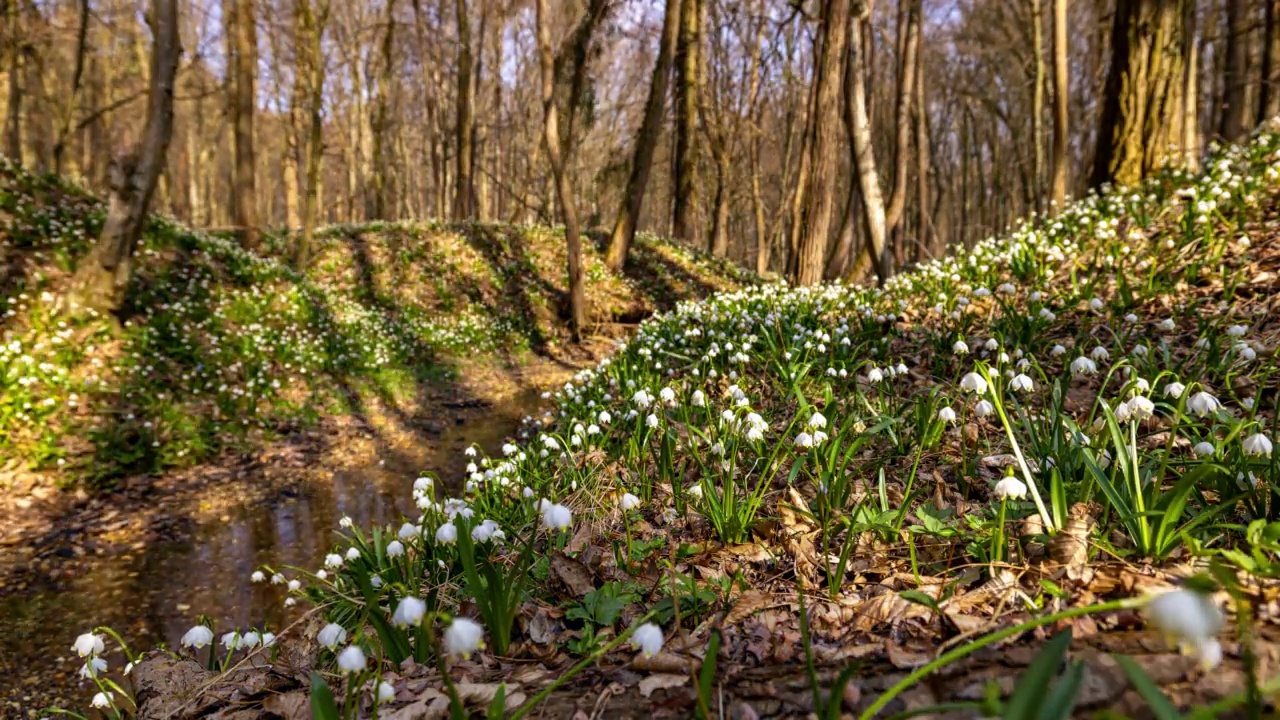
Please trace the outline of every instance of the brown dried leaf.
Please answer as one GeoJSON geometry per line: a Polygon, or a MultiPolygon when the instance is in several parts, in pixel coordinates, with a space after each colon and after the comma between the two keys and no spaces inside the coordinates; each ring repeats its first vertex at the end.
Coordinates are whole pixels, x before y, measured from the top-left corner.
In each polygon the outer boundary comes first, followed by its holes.
{"type": "Polygon", "coordinates": [[[550,557],[549,564],[552,577],[565,587],[572,596],[580,598],[595,590],[594,579],[589,569],[581,562],[560,551],[556,551],[550,557]]]}
{"type": "Polygon", "coordinates": [[[662,689],[667,689],[680,687],[688,683],[690,675],[657,673],[648,676],[641,680],[638,686],[639,691],[642,696],[646,698],[650,697],[655,690],[662,689]]]}
{"type": "Polygon", "coordinates": [[[773,601],[770,595],[758,590],[752,589],[744,592],[736,598],[732,606],[723,621],[723,627],[731,627],[771,605],[773,601]]]}

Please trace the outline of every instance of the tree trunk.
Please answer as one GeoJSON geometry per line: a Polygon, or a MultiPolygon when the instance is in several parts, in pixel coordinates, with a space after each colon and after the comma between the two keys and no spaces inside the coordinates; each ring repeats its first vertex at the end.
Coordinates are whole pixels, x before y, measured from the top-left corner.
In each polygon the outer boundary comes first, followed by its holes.
{"type": "Polygon", "coordinates": [[[878,279],[882,283],[892,275],[892,257],[886,245],[888,231],[884,200],[881,192],[874,154],[870,120],[867,113],[865,76],[867,60],[863,45],[863,34],[860,30],[866,18],[858,17],[852,21],[849,56],[850,70],[847,76],[848,100],[846,107],[851,144],[853,148],[857,180],[865,216],[865,227],[867,235],[867,254],[871,260],[878,279]]]}
{"type": "Polygon", "coordinates": [[[726,140],[721,138],[715,151],[716,168],[717,172],[713,222],[708,250],[713,257],[727,257],[729,245],[728,225],[730,216],[728,184],[730,171],[727,150],[724,146],[726,140]]]}
{"type": "Polygon", "coordinates": [[[9,62],[7,108],[5,124],[5,154],[13,161],[19,164],[23,163],[22,126],[22,104],[23,98],[21,78],[25,64],[25,49],[22,37],[21,11],[18,0],[6,0],[4,9],[8,43],[7,52],[9,62]]]}
{"type": "Polygon", "coordinates": [[[1054,71],[1054,114],[1053,137],[1052,202],[1055,212],[1059,212],[1065,207],[1068,178],[1068,98],[1069,91],[1067,29],[1067,0],[1052,0],[1054,17],[1053,65],[1054,71]]]}
{"type": "Polygon", "coordinates": [[[80,0],[75,61],[70,91],[63,111],[52,152],[54,174],[64,174],[63,158],[78,104],[86,60],[87,41],[90,16],[89,0],[80,0]]]}
{"type": "Polygon", "coordinates": [[[908,160],[910,147],[911,127],[910,118],[912,93],[916,69],[916,46],[919,41],[920,0],[903,0],[901,12],[905,12],[905,20],[899,31],[904,33],[900,44],[902,51],[899,66],[896,107],[896,125],[894,167],[894,182],[886,208],[886,220],[887,234],[892,235],[898,227],[904,212],[907,192],[908,160]]]}
{"type": "Polygon", "coordinates": [[[692,217],[695,194],[695,144],[698,119],[698,94],[699,90],[702,5],[701,0],[683,0],[680,6],[681,19],[676,48],[676,89],[674,166],[673,189],[673,236],[680,240],[695,241],[695,224],[692,217]]]}
{"type": "Polygon", "coordinates": [[[97,242],[77,270],[71,295],[72,311],[87,307],[99,311],[117,311],[122,307],[131,277],[132,256],[144,225],[150,200],[165,162],[167,147],[173,130],[173,106],[175,81],[181,48],[178,27],[178,0],[152,0],[150,18],[154,38],[150,61],[150,83],[145,125],[138,145],[117,159],[112,169],[112,185],[107,218],[97,242]]]}
{"type": "Polygon", "coordinates": [[[1157,167],[1170,146],[1180,144],[1181,134],[1174,134],[1182,112],[1184,3],[1191,0],[1119,0],[1113,20],[1111,42],[1112,54],[1103,97],[1092,180],[1095,185],[1110,182],[1126,185],[1135,184],[1157,167]]]}
{"type": "Polygon", "coordinates": [[[294,254],[294,267],[302,273],[306,270],[316,227],[320,196],[321,166],[323,159],[323,109],[325,66],[322,51],[322,38],[329,11],[329,0],[323,0],[315,7],[312,0],[297,0],[297,9],[299,73],[306,79],[307,131],[305,138],[304,167],[302,181],[301,228],[294,254]]]}
{"type": "Polygon", "coordinates": [[[672,53],[681,18],[681,0],[667,0],[658,54],[653,70],[649,93],[637,138],[626,189],[611,236],[605,263],[616,272],[625,268],[630,247],[633,242],[662,121],[668,82],[671,73],[672,53]]]}
{"type": "MultiPolygon", "coordinates": [[[[1264,28],[1262,73],[1257,122],[1260,125],[1266,121],[1280,115],[1280,0],[1262,0],[1264,4],[1264,28]]],[[[1193,61],[1189,58],[1189,64],[1193,61]]]]}
{"type": "Polygon", "coordinates": [[[1223,98],[1218,130],[1219,136],[1227,142],[1236,142],[1242,138],[1245,132],[1246,93],[1248,81],[1246,74],[1248,61],[1248,14],[1244,0],[1226,0],[1226,23],[1222,69],[1223,77],[1223,98]]]}
{"type": "Polygon", "coordinates": [[[393,47],[395,24],[395,0],[388,0],[386,10],[386,25],[381,46],[381,56],[382,60],[376,92],[372,131],[373,139],[372,163],[373,183],[373,220],[388,220],[388,181],[387,177],[392,165],[387,155],[388,95],[393,69],[393,47]]]}
{"type": "Polygon", "coordinates": [[[1199,113],[1198,72],[1199,47],[1196,41],[1197,9],[1195,2],[1186,2],[1184,6],[1183,27],[1183,51],[1186,55],[1182,81],[1183,85],[1182,128],[1181,146],[1186,167],[1194,171],[1199,169],[1201,147],[1199,113]]]}
{"type": "MultiPolygon", "coordinates": [[[[923,53],[924,43],[917,43],[916,77],[914,85],[915,101],[914,105],[916,158],[917,162],[916,176],[917,182],[917,219],[918,227],[915,258],[917,264],[938,252],[931,222],[929,188],[928,183],[930,172],[930,151],[928,127],[928,114],[925,99],[923,53]]],[[[1037,150],[1040,142],[1037,138],[1037,150]]]]}
{"type": "Polygon", "coordinates": [[[232,96],[230,105],[234,150],[234,188],[232,193],[234,212],[233,222],[239,230],[242,243],[246,248],[255,249],[259,241],[254,143],[254,116],[256,105],[257,44],[255,5],[254,0],[224,0],[223,9],[230,52],[228,85],[232,96]]]}
{"type": "Polygon", "coordinates": [[[792,280],[802,286],[822,282],[830,233],[836,176],[838,169],[836,150],[839,144],[837,138],[841,123],[839,115],[847,37],[850,29],[850,0],[825,0],[823,7],[820,33],[815,39],[815,83],[812,131],[809,190],[803,209],[804,230],[799,243],[799,255],[792,280]]]}
{"type": "Polygon", "coordinates": [[[474,72],[468,4],[466,0],[456,0],[456,12],[459,48],[457,63],[456,136],[456,183],[453,207],[454,220],[473,218],[475,196],[472,175],[472,158],[474,150],[474,72]]]}
{"type": "Polygon", "coordinates": [[[1042,182],[1044,170],[1043,131],[1045,68],[1043,41],[1043,23],[1042,0],[1031,0],[1034,65],[1034,79],[1031,123],[1032,127],[1033,156],[1032,183],[1033,204],[1036,212],[1043,212],[1043,201],[1042,182]]]}

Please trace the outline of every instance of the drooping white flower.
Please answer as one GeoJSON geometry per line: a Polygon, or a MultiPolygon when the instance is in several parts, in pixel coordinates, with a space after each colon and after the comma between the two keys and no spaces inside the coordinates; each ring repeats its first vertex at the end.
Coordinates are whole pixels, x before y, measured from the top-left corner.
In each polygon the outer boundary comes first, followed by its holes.
{"type": "Polygon", "coordinates": [[[394,540],[386,545],[385,551],[388,558],[393,558],[401,556],[404,554],[404,545],[398,540],[394,540]]]}
{"type": "Polygon", "coordinates": [[[444,633],[443,646],[446,653],[453,656],[469,657],[471,653],[483,647],[483,627],[474,621],[467,618],[460,617],[454,619],[444,633]]]}
{"type": "Polygon", "coordinates": [[[1216,453],[1216,446],[1211,442],[1207,441],[1203,441],[1196,444],[1192,449],[1193,454],[1197,457],[1200,458],[1211,456],[1216,453]]]}
{"type": "Polygon", "coordinates": [[[1091,351],[1090,356],[1097,361],[1106,361],[1110,356],[1109,352],[1105,347],[1098,345],[1091,351]]]}
{"type": "Polygon", "coordinates": [[[884,378],[883,372],[879,368],[873,367],[867,374],[867,378],[868,382],[873,384],[880,383],[884,378]]]}
{"type": "Polygon", "coordinates": [[[420,625],[426,611],[426,603],[419,598],[408,596],[401,599],[397,605],[392,617],[392,623],[399,627],[416,627],[420,625]]]}
{"type": "Polygon", "coordinates": [[[341,567],[343,563],[343,557],[335,553],[331,553],[326,556],[324,563],[327,568],[332,569],[336,569],[341,567]]]}
{"type": "Polygon", "coordinates": [[[202,625],[196,625],[189,629],[181,638],[180,643],[183,647],[188,647],[198,649],[210,644],[213,640],[214,634],[212,630],[206,626],[202,625]]]}
{"type": "Polygon", "coordinates": [[[1131,417],[1135,421],[1141,421],[1152,416],[1154,412],[1154,405],[1152,401],[1146,397],[1138,394],[1127,402],[1131,417]]]}
{"type": "Polygon", "coordinates": [[[80,657],[84,657],[96,655],[103,653],[105,649],[103,638],[101,635],[93,633],[85,633],[78,636],[72,648],[80,657]]]}
{"type": "Polygon", "coordinates": [[[1050,351],[1050,355],[1054,357],[1058,357],[1066,353],[1067,351],[1066,347],[1060,344],[1055,344],[1050,351]]]}
{"type": "Polygon", "coordinates": [[[624,511],[628,511],[640,506],[641,500],[634,494],[627,492],[622,497],[619,504],[621,509],[624,511]]]}
{"type": "Polygon", "coordinates": [[[1262,433],[1256,433],[1246,438],[1242,441],[1242,447],[1246,455],[1257,456],[1270,457],[1273,449],[1273,443],[1267,436],[1262,433]]]}
{"type": "Polygon", "coordinates": [[[105,659],[94,656],[88,658],[85,663],[80,669],[79,673],[80,677],[86,679],[95,678],[101,673],[106,671],[108,667],[108,663],[105,659]]]}
{"type": "Polygon", "coordinates": [[[1101,310],[1104,306],[1104,302],[1099,298],[1094,297],[1089,301],[1089,305],[1090,309],[1096,312],[1101,310]]]}
{"type": "Polygon", "coordinates": [[[1086,356],[1081,356],[1072,361],[1070,368],[1072,374],[1076,376],[1088,374],[1097,374],[1097,366],[1095,362],[1086,356]]]}
{"type": "Polygon", "coordinates": [[[317,642],[331,651],[344,642],[347,636],[347,632],[342,626],[335,623],[330,623],[321,629],[317,635],[317,642]]]}
{"type": "Polygon", "coordinates": [[[542,510],[542,523],[543,527],[554,530],[562,530],[569,527],[572,521],[572,514],[569,508],[563,505],[552,503],[548,503],[542,510]]]}
{"type": "Polygon", "coordinates": [[[261,642],[261,637],[258,632],[250,630],[241,635],[238,640],[236,645],[236,649],[248,649],[256,646],[261,642]]]}
{"type": "Polygon", "coordinates": [[[986,400],[981,400],[975,405],[974,412],[979,417],[987,417],[994,413],[995,409],[993,404],[986,400]]]}
{"type": "Polygon", "coordinates": [[[1207,595],[1188,589],[1177,589],[1158,595],[1146,604],[1144,613],[1149,624],[1160,631],[1183,651],[1199,657],[1206,668],[1213,668],[1221,659],[1221,646],[1216,636],[1223,626],[1223,614],[1207,595]]]}
{"type": "Polygon", "coordinates": [[[456,542],[457,538],[457,527],[451,522],[443,524],[437,528],[435,536],[436,541],[441,544],[452,544],[456,542]]]}
{"type": "Polygon", "coordinates": [[[260,583],[266,580],[265,575],[262,571],[255,571],[251,574],[250,579],[252,583],[260,583]]]}
{"type": "Polygon", "coordinates": [[[1248,328],[1242,325],[1233,325],[1228,328],[1227,333],[1230,337],[1236,337],[1236,338],[1244,336],[1247,332],[1248,328]]]}
{"type": "Polygon", "coordinates": [[[1027,492],[1027,485],[1015,476],[1007,476],[997,483],[994,490],[996,497],[1002,500],[1011,499],[1025,499],[1027,492]]]}
{"type": "Polygon", "coordinates": [[[987,389],[987,382],[978,372],[970,372],[963,376],[960,382],[961,388],[972,391],[976,394],[981,395],[985,393],[987,389]]]}
{"type": "Polygon", "coordinates": [[[945,406],[938,410],[938,419],[943,422],[952,423],[956,422],[957,418],[956,412],[950,406],[945,406]]]}
{"type": "Polygon", "coordinates": [[[970,350],[967,344],[962,340],[958,340],[952,345],[953,353],[960,355],[968,354],[970,350]]]}
{"type": "Polygon", "coordinates": [[[378,683],[376,695],[376,699],[379,704],[390,702],[395,699],[395,691],[393,686],[384,680],[378,683]]]}
{"type": "Polygon", "coordinates": [[[1164,389],[1164,395],[1168,398],[1180,398],[1185,391],[1186,387],[1184,384],[1175,381],[1167,384],[1164,389]]]}
{"type": "Polygon", "coordinates": [[[1034,383],[1031,377],[1022,373],[1018,373],[1010,382],[1010,388],[1017,391],[1029,392],[1034,389],[1034,383]]]}
{"type": "Polygon", "coordinates": [[[815,411],[812,415],[808,422],[808,426],[815,429],[821,429],[826,427],[828,423],[827,419],[821,412],[815,411]]]}
{"type": "Polygon", "coordinates": [[[341,652],[337,658],[337,663],[340,670],[345,674],[356,673],[364,670],[367,664],[367,658],[363,650],[358,645],[350,645],[341,652]]]}
{"type": "Polygon", "coordinates": [[[633,632],[631,639],[632,644],[646,657],[652,657],[660,651],[664,643],[664,637],[661,628],[653,623],[644,623],[633,632]]]}
{"type": "Polygon", "coordinates": [[[1199,416],[1204,417],[1215,412],[1221,407],[1221,403],[1212,395],[1204,391],[1200,391],[1191,396],[1187,402],[1187,409],[1199,416]]]}
{"type": "Polygon", "coordinates": [[[813,436],[806,432],[801,432],[796,437],[794,441],[795,446],[802,448],[812,448],[814,444],[813,436]]]}
{"type": "Polygon", "coordinates": [[[1158,326],[1163,331],[1169,332],[1174,330],[1176,326],[1175,321],[1171,318],[1166,318],[1160,322],[1158,326]]]}
{"type": "Polygon", "coordinates": [[[104,692],[100,691],[94,695],[91,701],[91,706],[95,708],[104,709],[113,707],[114,693],[109,691],[104,692]]]}

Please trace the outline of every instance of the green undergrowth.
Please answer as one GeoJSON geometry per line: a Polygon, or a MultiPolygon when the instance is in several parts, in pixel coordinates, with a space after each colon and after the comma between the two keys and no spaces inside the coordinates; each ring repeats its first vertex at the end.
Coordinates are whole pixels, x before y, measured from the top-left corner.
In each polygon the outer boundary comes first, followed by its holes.
{"type": "MultiPolygon", "coordinates": [[[[448,380],[466,359],[491,357],[518,361],[522,353],[561,342],[565,331],[561,310],[566,284],[562,233],[554,229],[483,224],[407,223],[330,227],[319,232],[315,261],[304,278],[277,258],[288,257],[288,238],[269,234],[261,256],[242,250],[231,238],[193,230],[167,217],[150,217],[136,257],[136,275],[119,316],[71,318],[57,310],[76,265],[89,249],[105,217],[104,203],[55,177],[33,175],[0,158],[0,456],[50,475],[57,483],[109,487],[121,476],[184,467],[228,448],[249,446],[315,421],[324,414],[361,409],[372,397],[393,401],[413,396],[424,385],[448,380]]],[[[698,256],[662,239],[641,236],[627,274],[609,273],[594,245],[588,250],[587,285],[594,331],[606,332],[688,299],[751,281],[730,265],[698,256]]]]}

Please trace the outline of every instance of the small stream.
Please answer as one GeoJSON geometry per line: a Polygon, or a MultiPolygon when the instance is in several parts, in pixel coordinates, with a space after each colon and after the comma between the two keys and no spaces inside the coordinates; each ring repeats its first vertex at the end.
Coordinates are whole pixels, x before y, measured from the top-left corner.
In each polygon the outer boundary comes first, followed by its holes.
{"type": "MultiPolygon", "coordinates": [[[[461,478],[467,459],[461,451],[473,442],[492,455],[515,433],[524,417],[536,412],[544,402],[533,389],[447,428],[432,448],[396,453],[394,458],[358,471],[333,472],[329,483],[312,483],[271,503],[241,507],[216,522],[198,525],[189,536],[173,542],[151,543],[95,560],[81,576],[46,587],[36,587],[19,596],[0,599],[0,718],[35,717],[35,712],[53,703],[77,709],[87,706],[92,684],[77,677],[82,661],[69,649],[77,634],[103,624],[118,631],[136,652],[163,643],[172,648],[202,613],[213,619],[218,634],[240,626],[264,627],[278,632],[306,609],[284,607],[285,587],[250,583],[250,575],[258,566],[317,568],[336,540],[339,520],[346,515],[363,529],[377,524],[398,524],[402,515],[417,514],[411,499],[412,480],[423,472],[433,473],[449,484],[461,478]]],[[[118,670],[119,660],[112,658],[112,670],[118,670]]]]}

